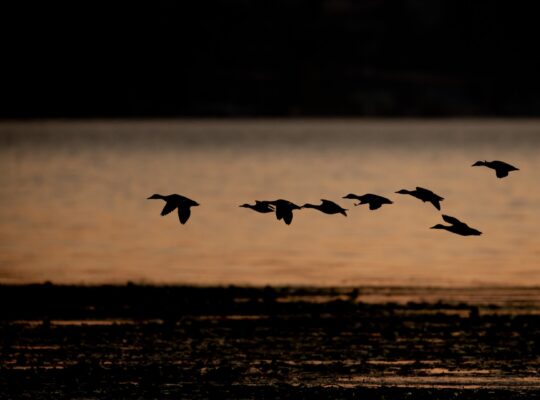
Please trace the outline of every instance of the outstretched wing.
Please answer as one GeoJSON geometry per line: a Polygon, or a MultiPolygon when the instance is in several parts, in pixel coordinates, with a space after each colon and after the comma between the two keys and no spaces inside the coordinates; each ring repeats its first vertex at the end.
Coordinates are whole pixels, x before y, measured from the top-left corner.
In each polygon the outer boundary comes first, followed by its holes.
{"type": "Polygon", "coordinates": [[[329,200],[323,199],[321,199],[321,203],[323,203],[320,205],[324,205],[325,204],[332,207],[337,207],[335,206],[340,207],[334,202],[329,200]]]}
{"type": "Polygon", "coordinates": [[[369,208],[370,210],[374,210],[379,209],[382,205],[382,203],[375,201],[373,201],[369,203],[369,208]]]}
{"type": "Polygon", "coordinates": [[[282,213],[282,217],[284,221],[287,225],[290,225],[292,221],[293,217],[293,213],[292,210],[286,209],[288,210],[284,210],[286,211],[282,213]]]}
{"type": "Polygon", "coordinates": [[[181,224],[185,224],[189,218],[191,213],[191,212],[189,207],[179,207],[178,210],[178,214],[181,224]]]}
{"type": "Polygon", "coordinates": [[[177,205],[172,202],[166,202],[166,203],[162,211],[161,212],[161,216],[167,215],[176,209],[177,205]]]}
{"type": "Polygon", "coordinates": [[[509,172],[507,169],[498,168],[495,170],[497,178],[502,178],[508,176],[509,172]]]}
{"type": "Polygon", "coordinates": [[[434,207],[438,210],[439,210],[441,209],[440,205],[440,201],[437,199],[432,199],[431,201],[430,199],[431,205],[432,203],[434,207]]]}
{"type": "Polygon", "coordinates": [[[443,220],[453,225],[458,225],[463,224],[461,221],[454,217],[453,217],[446,215],[442,215],[443,220]]]}
{"type": "Polygon", "coordinates": [[[432,197],[433,197],[439,200],[444,200],[444,198],[436,194],[432,191],[431,190],[420,187],[416,187],[416,190],[419,196],[420,195],[422,197],[427,197],[425,198],[432,197]]]}
{"type": "Polygon", "coordinates": [[[255,200],[257,208],[258,206],[258,211],[263,212],[273,212],[275,209],[276,208],[267,201],[263,201],[255,200]]]}
{"type": "Polygon", "coordinates": [[[276,217],[279,221],[280,220],[284,218],[284,208],[279,206],[277,206],[275,207],[276,217]]]}

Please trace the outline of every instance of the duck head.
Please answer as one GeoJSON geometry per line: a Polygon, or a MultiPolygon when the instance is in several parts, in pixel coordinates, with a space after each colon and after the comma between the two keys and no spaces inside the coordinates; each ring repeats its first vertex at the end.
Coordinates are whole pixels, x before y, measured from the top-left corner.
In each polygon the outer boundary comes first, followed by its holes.
{"type": "Polygon", "coordinates": [[[475,162],[472,166],[474,167],[475,166],[484,166],[486,165],[486,161],[479,161],[475,162]]]}
{"type": "Polygon", "coordinates": [[[351,193],[347,195],[342,197],[342,198],[347,199],[356,199],[359,197],[356,195],[351,193]]]}
{"type": "Polygon", "coordinates": [[[405,189],[401,189],[401,190],[395,192],[395,193],[402,194],[408,194],[412,193],[410,191],[405,189]]]}
{"type": "Polygon", "coordinates": [[[246,203],[245,204],[239,205],[239,207],[248,208],[249,208],[252,206],[246,203]]]}
{"type": "Polygon", "coordinates": [[[153,195],[147,198],[148,199],[162,199],[163,197],[162,195],[158,194],[153,194],[153,195]]]}

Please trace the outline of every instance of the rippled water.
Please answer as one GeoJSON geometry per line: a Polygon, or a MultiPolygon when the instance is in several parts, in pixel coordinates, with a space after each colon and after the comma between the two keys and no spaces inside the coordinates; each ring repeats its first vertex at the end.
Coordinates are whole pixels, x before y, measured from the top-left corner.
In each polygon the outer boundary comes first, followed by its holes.
{"type": "Polygon", "coordinates": [[[60,283],[140,282],[214,284],[399,285],[540,285],[540,192],[538,176],[540,169],[540,123],[536,121],[399,121],[321,120],[299,121],[262,120],[258,121],[123,121],[0,123],[0,282],[37,282],[47,280],[60,283]],[[300,204],[328,198],[350,209],[349,217],[324,215],[314,210],[297,211],[290,227],[272,217],[237,207],[241,203],[283,197],[300,204]],[[443,221],[434,207],[394,191],[417,186],[428,187],[445,198],[441,210],[484,232],[481,237],[462,237],[428,228],[443,221]],[[163,202],[145,199],[153,193],[181,193],[201,203],[185,226],[180,225],[175,214],[160,218],[163,202]],[[351,192],[361,194],[370,192],[389,197],[396,203],[373,212],[341,197],[351,192]],[[521,169],[502,180],[486,168],[470,168],[474,160],[502,159],[521,169]]]}

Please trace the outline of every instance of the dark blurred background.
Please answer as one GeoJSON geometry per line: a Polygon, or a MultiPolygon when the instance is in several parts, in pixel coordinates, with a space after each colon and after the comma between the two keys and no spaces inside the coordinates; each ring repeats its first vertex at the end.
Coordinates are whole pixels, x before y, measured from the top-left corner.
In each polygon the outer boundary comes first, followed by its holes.
{"type": "Polygon", "coordinates": [[[18,1],[0,6],[1,41],[0,118],[84,117],[255,116],[540,116],[540,62],[538,13],[530,2],[471,0],[265,0],[188,1],[163,1],[98,2],[76,1],[70,3],[18,1]]]}

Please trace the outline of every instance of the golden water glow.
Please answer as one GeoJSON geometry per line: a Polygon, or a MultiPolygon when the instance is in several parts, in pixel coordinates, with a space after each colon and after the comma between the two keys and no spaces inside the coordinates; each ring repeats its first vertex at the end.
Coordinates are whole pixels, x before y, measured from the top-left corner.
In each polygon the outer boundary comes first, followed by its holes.
{"type": "Polygon", "coordinates": [[[536,121],[263,121],[108,122],[0,123],[0,282],[38,282],[49,280],[58,283],[150,282],[155,283],[357,285],[381,284],[452,285],[487,284],[540,285],[540,156],[540,123],[536,121]],[[299,205],[327,198],[349,209],[349,216],[327,215],[308,209],[295,211],[293,223],[288,227],[270,214],[259,214],[237,206],[242,203],[285,197],[299,205]],[[442,212],[458,218],[485,233],[479,237],[463,237],[428,228],[442,221],[439,212],[429,204],[393,192],[424,186],[443,196],[442,212]],[[176,213],[160,218],[163,201],[145,199],[152,194],[180,193],[199,202],[186,226],[180,226],[176,213]],[[340,197],[350,193],[376,193],[390,198],[396,203],[372,212],[340,197]],[[491,169],[470,167],[476,160],[505,160],[521,169],[499,180],[491,169]]]}

